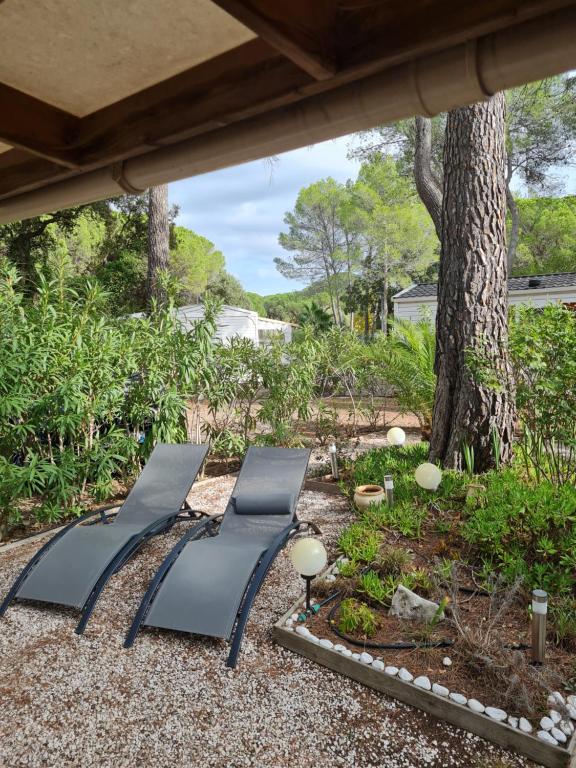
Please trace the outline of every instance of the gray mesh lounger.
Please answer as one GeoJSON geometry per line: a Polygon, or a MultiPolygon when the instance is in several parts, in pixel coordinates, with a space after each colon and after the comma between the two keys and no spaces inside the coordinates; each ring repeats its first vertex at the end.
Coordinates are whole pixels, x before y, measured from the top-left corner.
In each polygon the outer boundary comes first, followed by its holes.
{"type": "MultiPolygon", "coordinates": [[[[121,568],[147,539],[170,528],[184,508],[191,517],[193,513],[186,503],[186,498],[194,482],[207,453],[208,446],[185,444],[175,445],[159,444],[154,448],[145,467],[112,522],[103,514],[115,505],[92,511],[72,522],[48,541],[29,562],[20,574],[0,607],[0,617],[4,614],[11,602],[16,599],[40,601],[82,609],[82,615],[76,631],[79,635],[84,629],[100,594],[111,576],[121,568]],[[82,525],[82,521],[98,515],[101,519],[82,525]]],[[[198,533],[209,524],[208,520],[193,527],[198,533]]]]}
{"type": "Polygon", "coordinates": [[[165,559],[149,586],[126,638],[125,647],[131,647],[141,626],[157,627],[233,640],[227,664],[234,668],[251,605],[275,557],[301,525],[311,525],[297,520],[295,514],[297,503],[305,477],[310,451],[297,449],[251,447],[248,451],[217,535],[191,541],[187,533],[165,559]]]}

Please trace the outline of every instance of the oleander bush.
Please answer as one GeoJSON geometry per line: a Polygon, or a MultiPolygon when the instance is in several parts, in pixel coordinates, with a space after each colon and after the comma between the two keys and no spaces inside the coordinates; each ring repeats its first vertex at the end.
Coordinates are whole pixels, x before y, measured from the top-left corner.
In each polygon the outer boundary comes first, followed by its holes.
{"type": "Polygon", "coordinates": [[[0,534],[20,520],[22,501],[34,497],[36,518],[49,523],[77,510],[83,498],[105,499],[111,492],[114,478],[128,478],[147,457],[156,441],[177,442],[186,440],[186,403],[204,387],[204,375],[213,351],[214,312],[208,307],[207,317],[187,333],[177,322],[170,303],[163,309],[156,308],[146,317],[114,318],[104,311],[106,296],[97,283],[87,282],[77,291],[61,280],[38,275],[38,290],[33,300],[23,298],[16,272],[5,263],[0,266],[0,534]]]}

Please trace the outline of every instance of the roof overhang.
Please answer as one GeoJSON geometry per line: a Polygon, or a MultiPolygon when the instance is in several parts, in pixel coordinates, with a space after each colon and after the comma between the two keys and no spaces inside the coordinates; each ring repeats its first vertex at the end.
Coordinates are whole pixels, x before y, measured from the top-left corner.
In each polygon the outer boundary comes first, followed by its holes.
{"type": "Polygon", "coordinates": [[[111,0],[41,0],[0,1],[0,223],[124,193],[259,158],[416,114],[429,115],[488,97],[499,90],[576,68],[576,3],[572,0],[493,0],[489,3],[464,3],[460,0],[187,0],[136,0],[128,4],[111,0]]]}

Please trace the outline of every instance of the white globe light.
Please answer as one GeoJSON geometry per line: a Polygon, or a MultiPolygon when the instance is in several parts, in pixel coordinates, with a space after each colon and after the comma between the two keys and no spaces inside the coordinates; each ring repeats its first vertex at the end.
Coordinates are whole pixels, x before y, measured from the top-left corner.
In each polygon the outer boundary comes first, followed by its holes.
{"type": "Polygon", "coordinates": [[[427,490],[436,490],[440,484],[442,477],[442,471],[434,464],[427,462],[418,466],[415,472],[415,480],[419,486],[427,490]]]}
{"type": "Polygon", "coordinates": [[[406,437],[404,430],[398,427],[393,427],[387,431],[387,436],[388,442],[392,445],[402,445],[405,443],[406,437]]]}
{"type": "Polygon", "coordinates": [[[311,577],[316,575],[327,565],[327,552],[322,542],[317,539],[309,537],[298,540],[291,549],[290,554],[290,558],[294,567],[299,574],[306,577],[311,577]]]}

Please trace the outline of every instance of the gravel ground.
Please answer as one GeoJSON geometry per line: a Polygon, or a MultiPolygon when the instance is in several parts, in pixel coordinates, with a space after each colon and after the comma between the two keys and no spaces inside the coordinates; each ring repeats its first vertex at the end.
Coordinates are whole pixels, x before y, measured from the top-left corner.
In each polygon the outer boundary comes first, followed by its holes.
{"type": "MultiPolygon", "coordinates": [[[[122,648],[123,637],[147,583],[162,558],[184,529],[180,528],[151,542],[112,580],[102,596],[84,636],[73,634],[77,615],[74,611],[20,604],[12,606],[1,624],[0,643],[0,767],[9,768],[47,766],[54,768],[201,766],[205,768],[312,766],[369,768],[438,766],[496,768],[527,766],[526,762],[483,741],[363,687],[271,643],[270,628],[300,594],[302,583],[292,570],[286,552],[279,556],[254,606],[236,671],[225,669],[226,643],[160,631],[143,630],[131,652],[122,648]]],[[[301,519],[311,519],[322,527],[327,547],[334,552],[336,536],[350,516],[346,500],[304,491],[298,511],[301,519]]],[[[193,490],[189,499],[193,506],[215,513],[223,510],[234,481],[229,477],[193,490]]],[[[34,542],[0,554],[0,593],[4,591],[39,543],[34,542]]]]}

